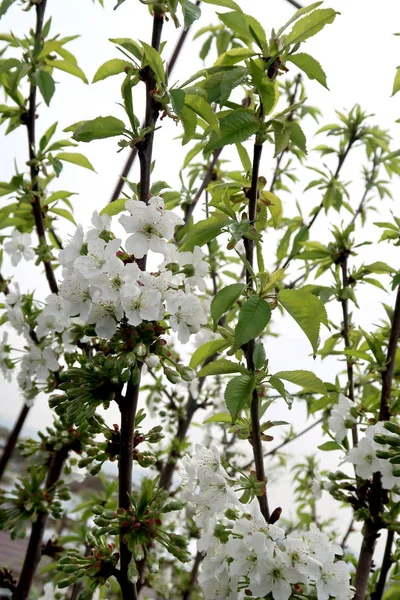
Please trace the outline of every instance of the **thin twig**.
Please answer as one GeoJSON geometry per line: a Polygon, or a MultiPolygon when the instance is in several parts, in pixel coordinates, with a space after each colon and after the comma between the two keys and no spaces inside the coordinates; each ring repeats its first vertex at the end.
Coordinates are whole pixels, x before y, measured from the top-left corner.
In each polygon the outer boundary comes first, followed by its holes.
{"type": "MultiPolygon", "coordinates": [[[[302,436],[307,433],[315,427],[323,422],[323,418],[320,419],[311,424],[301,431],[293,436],[285,439],[277,446],[264,454],[264,458],[275,455],[277,452],[290,443],[294,441],[302,436]]],[[[245,470],[250,467],[254,463],[251,461],[241,468],[245,470]]]]}
{"type": "MultiPolygon", "coordinates": [[[[113,202],[118,199],[125,184],[124,178],[125,180],[128,176],[135,160],[138,152],[136,145],[131,151],[128,157],[111,197],[110,202],[113,202]]],[[[190,26],[187,30],[183,30],[179,38],[169,62],[167,72],[169,77],[171,75],[190,29],[190,26]]],[[[197,0],[196,5],[200,5],[200,0],[197,0]]]]}
{"type": "Polygon", "coordinates": [[[220,155],[222,151],[222,148],[218,148],[220,149],[215,150],[202,182],[198,190],[197,191],[192,203],[188,205],[185,211],[184,220],[185,224],[188,222],[202,194],[207,187],[210,182],[212,178],[213,172],[220,155]]]}
{"type": "Polygon", "coordinates": [[[347,541],[349,537],[354,530],[354,518],[353,516],[343,538],[341,544],[340,544],[343,550],[346,547],[347,541]]]}

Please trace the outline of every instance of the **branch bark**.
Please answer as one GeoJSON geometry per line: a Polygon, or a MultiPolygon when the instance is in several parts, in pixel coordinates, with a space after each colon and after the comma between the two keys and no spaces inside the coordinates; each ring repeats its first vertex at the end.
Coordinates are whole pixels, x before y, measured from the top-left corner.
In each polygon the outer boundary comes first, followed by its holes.
{"type": "MultiPolygon", "coordinates": [[[[260,424],[259,399],[257,389],[252,392],[251,409],[252,445],[257,481],[261,482],[265,484],[265,493],[258,497],[261,512],[268,523],[270,515],[267,492],[260,424]]],[[[256,136],[253,155],[253,163],[251,187],[249,195],[248,216],[251,224],[254,224],[256,217],[258,190],[258,180],[263,146],[256,136]]],[[[253,359],[253,355],[255,344],[255,340],[251,340],[243,347],[248,370],[254,374],[255,370],[253,359]]],[[[246,258],[250,266],[253,267],[254,261],[254,240],[244,238],[244,242],[246,258]]],[[[250,272],[246,268],[246,282],[250,289],[253,285],[250,272]]],[[[260,111],[260,120],[263,120],[263,110],[261,104],[260,111]]]]}
{"type": "MultiPolygon", "coordinates": [[[[36,102],[37,86],[35,82],[31,79],[28,107],[28,112],[26,124],[27,127],[29,150],[30,176],[31,180],[32,208],[36,230],[39,241],[39,249],[44,250],[47,248],[47,243],[43,212],[41,206],[40,196],[39,169],[36,162],[36,102]]],[[[36,13],[36,26],[34,40],[34,44],[35,50],[42,47],[42,33],[45,11],[47,0],[42,0],[35,5],[36,13]]],[[[43,261],[45,272],[49,287],[52,293],[58,293],[58,287],[52,265],[51,261],[46,257],[43,261]]]]}
{"type": "MultiPolygon", "coordinates": [[[[381,519],[381,512],[383,505],[383,492],[380,474],[375,472],[369,495],[369,501],[371,517],[367,519],[364,525],[363,538],[355,578],[355,585],[356,589],[355,600],[364,600],[366,592],[369,577],[371,570],[376,541],[379,536],[379,530],[383,528],[384,524],[381,519]]],[[[386,358],[386,367],[382,374],[382,386],[379,419],[381,421],[389,419],[391,415],[389,403],[392,386],[396,352],[400,334],[400,286],[397,290],[395,307],[392,319],[386,358]]]]}
{"type": "MultiPolygon", "coordinates": [[[[32,526],[29,542],[19,580],[15,591],[12,597],[13,600],[28,600],[35,573],[40,562],[43,538],[48,518],[48,513],[43,512],[39,512],[35,521],[32,526]]],[[[59,480],[61,476],[64,464],[70,449],[69,445],[64,445],[54,453],[50,464],[45,484],[45,489],[50,492],[59,480]]]]}
{"type": "Polygon", "coordinates": [[[29,412],[31,407],[24,403],[21,410],[17,420],[7,440],[2,456],[0,460],[0,480],[1,480],[6,469],[9,461],[15,449],[19,436],[29,412]]]}
{"type": "Polygon", "coordinates": [[[393,563],[393,559],[391,553],[394,540],[394,530],[390,529],[392,530],[388,530],[383,559],[379,578],[376,587],[375,591],[371,595],[371,600],[381,600],[383,595],[386,582],[388,574],[393,563]]]}
{"type": "MultiPolygon", "coordinates": [[[[129,495],[132,491],[132,468],[134,441],[134,433],[140,386],[140,369],[138,380],[135,384],[129,381],[125,398],[121,398],[119,404],[121,416],[121,443],[119,463],[119,507],[128,510],[131,505],[129,495]]],[[[145,82],[146,92],[145,125],[149,130],[143,141],[137,144],[137,148],[140,165],[140,200],[148,205],[150,190],[151,169],[154,132],[160,109],[160,105],[154,100],[152,92],[156,86],[156,82],[154,74],[148,65],[143,71],[143,77],[145,82]]],[[[124,541],[121,531],[120,540],[120,570],[118,579],[121,589],[123,600],[135,600],[138,594],[136,585],[128,579],[128,567],[133,555],[124,541]]],[[[163,14],[154,10],[151,46],[156,50],[159,51],[164,20],[163,14]]],[[[135,260],[142,271],[146,269],[147,256],[135,260]]]]}
{"type": "MultiPolygon", "coordinates": [[[[137,147],[134,147],[131,151],[128,157],[118,181],[111,196],[110,203],[118,199],[124,186],[124,178],[127,178],[129,174],[138,153],[137,147]]],[[[189,32],[190,26],[187,30],[183,30],[179,38],[169,62],[167,71],[168,75],[171,75],[189,32]]],[[[199,6],[202,1],[197,0],[195,5],[199,6]]]]}

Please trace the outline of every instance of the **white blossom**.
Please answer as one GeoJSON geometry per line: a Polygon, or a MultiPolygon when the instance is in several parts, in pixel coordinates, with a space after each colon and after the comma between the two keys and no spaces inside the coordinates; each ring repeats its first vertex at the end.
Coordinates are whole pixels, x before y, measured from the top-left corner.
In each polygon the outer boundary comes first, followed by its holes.
{"type": "Polygon", "coordinates": [[[128,323],[134,326],[139,325],[143,320],[152,321],[160,320],[164,316],[164,311],[161,304],[161,295],[158,291],[141,286],[130,284],[125,284],[121,289],[121,302],[128,320],[128,323]]]}
{"type": "Polygon", "coordinates": [[[335,433],[335,438],[338,443],[341,443],[347,434],[347,429],[352,426],[352,424],[356,423],[356,419],[351,415],[350,410],[354,405],[347,397],[342,394],[339,394],[339,399],[337,404],[333,407],[329,422],[329,427],[332,432],[335,433]]]}
{"type": "Polygon", "coordinates": [[[4,245],[4,249],[6,253],[10,255],[12,265],[17,267],[22,257],[27,261],[31,260],[35,257],[35,253],[31,246],[31,237],[29,233],[21,233],[17,230],[14,230],[11,235],[11,240],[6,242],[4,245]]]}
{"type": "Polygon", "coordinates": [[[10,382],[12,378],[10,359],[9,357],[10,351],[10,347],[8,343],[8,333],[3,331],[3,338],[0,344],[0,368],[2,372],[5,379],[10,382]]]}
{"type": "Polygon", "coordinates": [[[167,307],[170,314],[170,323],[173,331],[178,332],[178,340],[184,344],[188,342],[191,334],[199,333],[201,325],[207,324],[207,317],[203,306],[199,298],[192,294],[186,294],[180,289],[176,294],[172,295],[167,298],[167,307]]]}
{"type": "Polygon", "coordinates": [[[58,371],[60,367],[55,353],[49,346],[42,349],[36,345],[32,345],[27,353],[25,353],[22,359],[22,366],[26,368],[30,373],[31,375],[35,375],[37,382],[45,382],[50,374],[50,372],[58,371]]]}
{"type": "Polygon", "coordinates": [[[73,265],[75,261],[81,254],[83,244],[84,240],[84,234],[83,229],[81,225],[79,225],[76,230],[73,237],[63,249],[59,251],[58,259],[60,264],[65,268],[72,269],[73,265]]]}

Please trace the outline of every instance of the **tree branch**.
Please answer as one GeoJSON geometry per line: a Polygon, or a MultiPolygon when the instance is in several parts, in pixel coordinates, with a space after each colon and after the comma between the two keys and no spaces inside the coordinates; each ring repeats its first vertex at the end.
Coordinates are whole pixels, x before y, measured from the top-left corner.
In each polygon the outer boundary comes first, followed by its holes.
{"type": "MultiPolygon", "coordinates": [[[[113,202],[118,199],[124,186],[124,178],[127,178],[138,153],[136,145],[131,151],[128,157],[111,197],[110,202],[113,202]]],[[[189,32],[190,28],[182,31],[169,62],[167,71],[168,75],[171,75],[189,32]]],[[[196,5],[200,5],[200,0],[197,0],[196,5]]]]}
{"type": "Polygon", "coordinates": [[[197,579],[199,568],[204,556],[201,552],[197,552],[193,565],[191,572],[191,575],[188,588],[184,592],[182,600],[190,600],[191,594],[195,585],[197,579]]]}
{"type": "MultiPolygon", "coordinates": [[[[258,497],[261,512],[268,523],[270,515],[266,487],[266,482],[261,434],[260,422],[259,399],[257,390],[253,390],[251,403],[251,407],[252,445],[257,481],[261,482],[265,484],[265,490],[264,495],[258,497]]],[[[254,224],[256,217],[258,190],[258,181],[260,165],[262,153],[262,145],[256,137],[254,146],[251,188],[249,194],[248,216],[251,224],[254,224]]],[[[255,340],[250,340],[243,347],[248,370],[253,373],[255,372],[253,360],[253,355],[255,344],[255,340]]],[[[254,240],[248,238],[244,238],[244,242],[246,258],[251,268],[253,267],[254,259],[254,240]]],[[[246,283],[252,289],[253,284],[250,272],[246,268],[246,283]]],[[[264,119],[262,105],[260,107],[260,120],[264,119]]]]}
{"type": "Polygon", "coordinates": [[[213,154],[213,157],[208,167],[203,180],[191,204],[186,207],[184,218],[185,224],[188,222],[202,194],[207,187],[210,182],[211,181],[214,169],[222,151],[222,148],[216,149],[213,154]]]}
{"type": "MultiPolygon", "coordinates": [[[[39,241],[39,250],[46,251],[47,247],[47,243],[43,212],[41,206],[40,195],[39,170],[36,160],[36,130],[35,126],[36,116],[36,101],[37,85],[31,78],[28,111],[26,123],[28,136],[30,173],[31,180],[32,208],[36,230],[39,241]]],[[[35,56],[38,54],[37,49],[42,47],[42,33],[44,16],[47,0],[42,0],[36,4],[36,27],[34,39],[35,56]]],[[[51,292],[58,293],[58,286],[55,277],[52,264],[47,257],[43,261],[46,276],[51,292]]]]}
{"type": "Polygon", "coordinates": [[[29,413],[31,407],[24,403],[17,420],[7,440],[2,456],[0,460],[0,480],[1,480],[6,469],[9,461],[13,453],[21,431],[27,417],[29,413]]]}
{"type": "MultiPolygon", "coordinates": [[[[379,530],[385,527],[380,515],[383,504],[383,492],[380,473],[374,473],[373,480],[369,495],[369,502],[371,517],[365,521],[363,537],[355,578],[355,585],[356,589],[355,600],[364,600],[372,565],[372,561],[377,538],[379,537],[379,530]]],[[[400,287],[398,286],[397,290],[395,307],[393,315],[386,357],[386,367],[382,374],[382,387],[379,417],[379,421],[389,420],[391,415],[389,404],[391,393],[396,352],[400,334],[400,287]]]]}
{"type": "MultiPolygon", "coordinates": [[[[38,512],[35,521],[32,525],[30,537],[20,577],[15,591],[12,597],[13,600],[28,600],[35,573],[41,558],[43,538],[48,518],[48,512],[38,512]]],[[[53,454],[46,479],[45,488],[50,493],[60,478],[66,458],[67,459],[70,448],[70,444],[63,446],[53,454]]]]}
{"type": "Polygon", "coordinates": [[[376,589],[371,595],[371,600],[381,600],[383,595],[386,582],[388,574],[393,563],[393,559],[391,553],[394,540],[394,530],[388,530],[386,543],[384,553],[381,569],[378,581],[376,585],[376,589]]]}

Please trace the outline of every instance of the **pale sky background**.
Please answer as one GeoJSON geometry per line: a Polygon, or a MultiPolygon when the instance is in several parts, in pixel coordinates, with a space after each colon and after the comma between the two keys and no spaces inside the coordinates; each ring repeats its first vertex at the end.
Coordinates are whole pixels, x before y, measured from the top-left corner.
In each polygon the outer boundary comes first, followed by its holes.
{"type": "MultiPolygon", "coordinates": [[[[400,148],[400,125],[394,122],[400,117],[400,95],[390,98],[395,70],[400,62],[400,38],[393,35],[400,27],[400,3],[396,0],[330,0],[323,5],[341,11],[335,22],[300,48],[319,60],[328,75],[329,92],[316,82],[306,81],[309,104],[319,106],[323,114],[321,125],[335,121],[335,110],[349,109],[358,102],[366,112],[377,115],[373,121],[392,132],[392,150],[400,148]]],[[[116,11],[111,10],[116,1],[105,0],[105,10],[88,0],[71,0],[64,2],[49,0],[46,13],[53,16],[52,33],[81,36],[66,47],[79,58],[79,64],[90,81],[100,64],[120,55],[107,38],[130,37],[150,42],[151,22],[146,7],[137,0],[128,0],[116,11]]],[[[92,210],[101,210],[108,201],[127,156],[127,150],[117,154],[117,138],[82,145],[75,150],[87,154],[98,174],[66,163],[60,178],[52,183],[52,190],[68,190],[80,194],[72,197],[76,221],[88,228],[92,210]]],[[[38,137],[55,121],[59,121],[58,139],[65,137],[62,130],[74,122],[111,114],[124,119],[122,109],[118,106],[121,75],[87,87],[82,81],[58,70],[54,76],[59,83],[49,109],[42,103],[38,110],[40,116],[37,122],[38,137]]],[[[339,366],[333,361],[313,361],[307,339],[289,318],[281,319],[274,313],[276,331],[282,332],[281,338],[268,338],[267,349],[271,372],[280,370],[311,369],[325,381],[333,381],[339,366]]],[[[179,189],[178,170],[189,147],[182,148],[179,140],[169,141],[180,132],[167,118],[156,133],[154,180],[166,180],[173,189],[179,189]]],[[[247,0],[241,2],[242,9],[258,18],[267,31],[279,28],[295,11],[286,0],[247,0]]],[[[22,127],[0,141],[0,180],[8,181],[14,171],[14,159],[21,171],[27,158],[26,130],[22,127]]],[[[354,311],[354,321],[370,328],[385,315],[380,302],[393,303],[393,297],[366,285],[359,296],[361,311],[354,311]]],[[[191,33],[170,82],[186,80],[190,74],[204,67],[197,54],[205,38],[192,42],[191,33]]],[[[7,427],[12,424],[22,405],[17,385],[0,381],[0,419],[7,427]]],[[[302,169],[300,173],[301,181],[293,195],[281,194],[286,214],[293,214],[295,198],[304,206],[305,214],[320,201],[318,191],[303,194],[302,190],[313,177],[312,172],[302,169]]],[[[30,263],[19,263],[16,276],[23,291],[36,289],[37,297],[44,298],[48,292],[44,278],[30,263]]],[[[350,203],[357,207],[363,191],[361,166],[364,156],[356,151],[343,170],[343,179],[352,182],[350,203]]],[[[0,31],[11,31],[21,36],[34,22],[34,11],[25,14],[15,5],[0,22],[0,31]]],[[[384,259],[396,268],[400,265],[399,250],[387,245],[364,247],[354,264],[384,259]]],[[[45,397],[38,399],[28,418],[25,431],[30,433],[51,423],[51,414],[45,397]]],[[[290,421],[299,431],[305,423],[305,412],[302,404],[296,405],[290,413],[281,400],[271,408],[271,418],[290,421]]],[[[290,514],[289,473],[270,489],[270,506],[281,505],[290,514]]],[[[313,453],[321,440],[316,429],[313,434],[290,445],[287,451],[297,456],[313,453]]],[[[171,22],[164,27],[163,38],[168,40],[162,56],[169,57],[179,34],[171,22]]],[[[377,240],[380,234],[372,225],[356,231],[357,241],[377,240]]],[[[325,217],[321,216],[310,238],[326,241],[328,229],[325,217]]],[[[390,216],[390,207],[399,215],[396,203],[400,185],[396,179],[391,187],[394,198],[393,206],[387,204],[378,221],[390,216]]],[[[214,7],[207,5],[194,30],[215,21],[214,7]]],[[[312,139],[317,128],[310,118],[306,127],[309,149],[323,142],[323,138],[312,139]]],[[[269,179],[274,163],[269,150],[263,154],[261,173],[269,179]]],[[[322,468],[334,468],[338,460],[338,453],[324,453],[322,468]]],[[[338,507],[323,495],[320,511],[326,516],[338,507]]],[[[143,105],[143,89],[135,88],[135,107],[138,115],[143,105]]],[[[63,220],[59,225],[63,238],[75,228],[63,220]]],[[[340,307],[329,304],[329,317],[340,320],[340,307]]],[[[13,272],[6,258],[1,272],[7,277],[13,272]]],[[[109,410],[110,423],[116,422],[117,409],[109,410]]],[[[318,166],[318,155],[311,152],[311,165],[318,166]]],[[[347,527],[348,513],[344,512],[343,531],[347,527]]],[[[137,165],[129,179],[137,179],[137,165]]],[[[197,422],[202,423],[205,414],[198,413],[197,422]]],[[[327,157],[326,162],[333,168],[337,167],[327,157]]],[[[274,233],[268,234],[275,244],[274,233]]],[[[225,157],[234,155],[224,151],[225,157]]],[[[293,66],[291,76],[297,72],[293,66]]]]}

